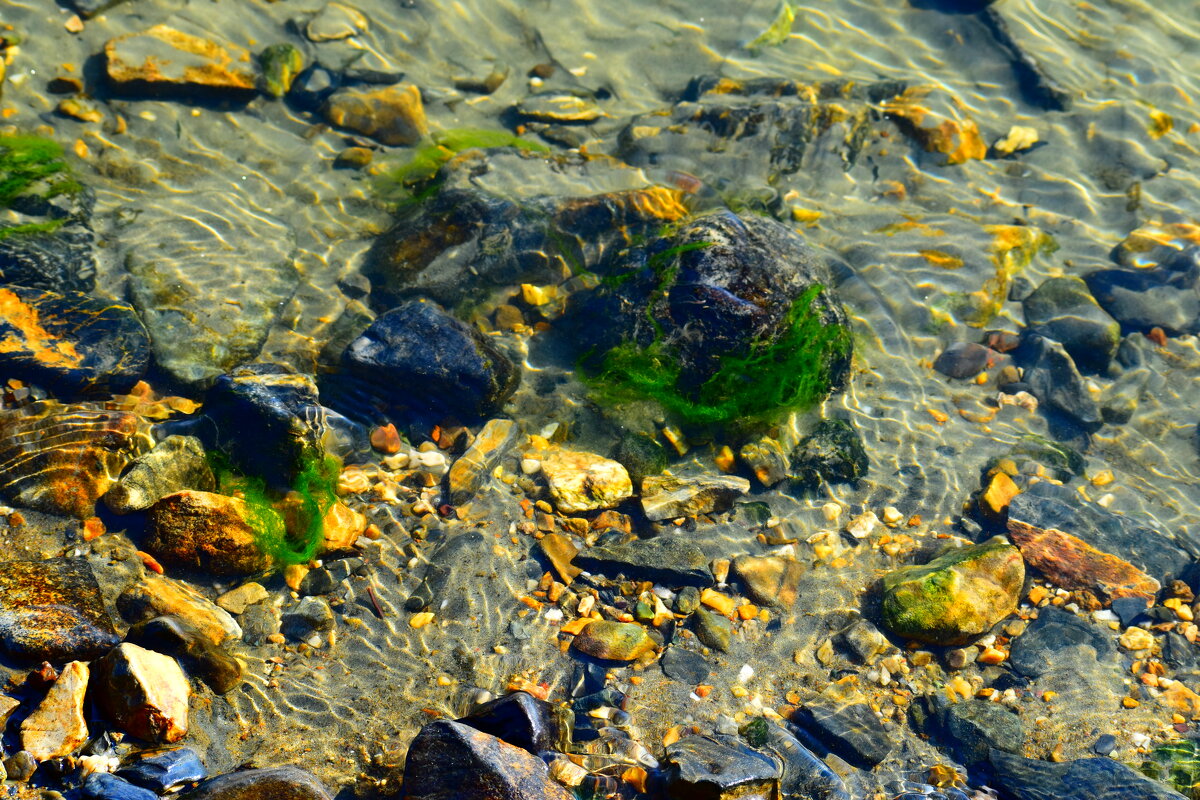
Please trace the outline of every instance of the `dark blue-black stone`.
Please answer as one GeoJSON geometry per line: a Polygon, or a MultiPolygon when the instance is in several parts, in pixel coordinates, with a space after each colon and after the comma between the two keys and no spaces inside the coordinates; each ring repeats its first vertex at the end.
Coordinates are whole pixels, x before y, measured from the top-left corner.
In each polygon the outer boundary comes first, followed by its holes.
{"type": "Polygon", "coordinates": [[[1014,800],[1185,800],[1184,796],[1140,774],[1127,766],[1107,757],[1086,758],[1062,763],[1047,762],[993,750],[990,759],[994,770],[995,784],[1014,800]]]}
{"type": "Polygon", "coordinates": [[[518,691],[488,702],[458,721],[471,727],[497,737],[508,743],[524,749],[534,754],[555,748],[559,739],[559,724],[552,705],[525,692],[518,691]]]}
{"type": "Polygon", "coordinates": [[[195,751],[189,748],[180,748],[164,751],[153,751],[139,755],[136,761],[120,769],[118,775],[139,786],[161,793],[182,785],[203,780],[208,776],[207,770],[195,751]]]}
{"type": "Polygon", "coordinates": [[[138,787],[119,777],[106,773],[97,772],[90,775],[83,783],[84,796],[92,800],[157,800],[157,794],[147,789],[138,787]]]}

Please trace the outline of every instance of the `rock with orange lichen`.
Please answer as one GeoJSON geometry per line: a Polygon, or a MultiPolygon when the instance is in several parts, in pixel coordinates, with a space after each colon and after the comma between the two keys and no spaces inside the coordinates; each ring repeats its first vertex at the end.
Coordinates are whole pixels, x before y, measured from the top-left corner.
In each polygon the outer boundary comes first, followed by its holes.
{"type": "Polygon", "coordinates": [[[961,113],[956,100],[947,105],[945,114],[936,111],[923,103],[931,91],[929,87],[913,87],[882,104],[884,112],[928,152],[946,154],[946,165],[962,164],[970,159],[981,160],[987,156],[987,146],[975,122],[961,113]]]}
{"type": "Polygon", "coordinates": [[[15,286],[0,286],[0,368],[4,375],[46,387],[63,399],[83,395],[125,392],[136,384],[148,367],[150,356],[149,337],[134,309],[126,303],[104,301],[79,292],[54,292],[15,286]]]}
{"type": "Polygon", "coordinates": [[[0,496],[15,504],[49,513],[85,519],[95,515],[95,503],[114,484],[124,468],[152,444],[149,423],[137,414],[88,403],[65,405],[47,399],[0,412],[0,496]]]}
{"type": "Polygon", "coordinates": [[[204,91],[247,95],[256,91],[257,71],[249,51],[230,43],[221,44],[159,24],[141,32],[126,34],[109,40],[104,47],[106,74],[110,82],[120,90],[151,94],[204,91]]]}
{"type": "Polygon", "coordinates": [[[1007,531],[1031,565],[1036,567],[1051,581],[1069,590],[1088,589],[1108,599],[1125,596],[1153,597],[1159,586],[1179,577],[1192,560],[1169,534],[1134,516],[1116,514],[1084,500],[1071,488],[1043,481],[1035,484],[1014,498],[1009,506],[1007,531]]]}
{"type": "Polygon", "coordinates": [[[0,648],[10,657],[22,660],[57,662],[73,658],[90,659],[101,655],[121,641],[105,605],[99,584],[86,558],[54,558],[41,561],[7,561],[0,570],[0,648]]]}

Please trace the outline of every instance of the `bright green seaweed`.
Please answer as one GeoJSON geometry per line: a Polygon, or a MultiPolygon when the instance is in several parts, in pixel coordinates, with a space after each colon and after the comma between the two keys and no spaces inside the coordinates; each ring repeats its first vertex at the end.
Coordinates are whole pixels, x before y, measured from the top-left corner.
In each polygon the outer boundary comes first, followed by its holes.
{"type": "Polygon", "coordinates": [[[18,197],[29,194],[37,187],[44,187],[35,194],[47,198],[79,191],[82,187],[70,174],[70,170],[61,146],[52,140],[34,136],[0,136],[0,208],[8,207],[18,197]]]}
{"type": "Polygon", "coordinates": [[[309,562],[318,554],[324,538],[324,517],[337,500],[336,485],[341,466],[337,459],[328,455],[307,460],[292,486],[292,491],[299,497],[298,518],[300,535],[289,534],[284,517],[278,509],[281,498],[268,489],[266,481],[259,476],[247,475],[233,467],[227,457],[220,453],[210,452],[209,458],[220,492],[243,499],[247,507],[247,522],[255,532],[259,548],[277,564],[301,564],[309,562]]]}
{"type": "Polygon", "coordinates": [[[834,381],[833,366],[850,352],[852,345],[850,331],[841,325],[826,325],[814,303],[824,287],[815,284],[794,301],[780,326],[779,335],[754,342],[744,354],[728,354],[721,358],[718,370],[694,391],[686,391],[679,386],[681,368],[677,357],[663,340],[661,330],[657,339],[645,348],[627,340],[605,354],[597,371],[583,373],[596,399],[604,404],[648,400],[655,401],[688,424],[708,426],[770,419],[785,411],[809,408],[827,397],[834,381]]]}

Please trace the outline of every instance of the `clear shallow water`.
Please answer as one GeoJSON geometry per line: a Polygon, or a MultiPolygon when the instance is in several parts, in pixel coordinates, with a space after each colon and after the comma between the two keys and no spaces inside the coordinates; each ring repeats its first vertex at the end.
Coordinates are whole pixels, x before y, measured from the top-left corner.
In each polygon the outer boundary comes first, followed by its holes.
{"type": "MultiPolygon", "coordinates": [[[[371,24],[353,43],[307,44],[289,22],[308,18],[322,3],[174,3],[131,0],[87,22],[78,36],[62,28],[70,12],[39,2],[7,2],[0,17],[25,37],[8,69],[3,124],[31,131],[44,125],[58,140],[87,146],[77,171],[98,192],[94,224],[102,242],[98,294],[136,298],[139,269],[178,285],[204,307],[207,287],[221,287],[230,319],[253,303],[273,310],[230,359],[283,360],[307,372],[352,297],[364,252],[391,220],[361,172],[332,169],[333,156],[358,139],[265,96],[233,108],[187,102],[106,97],[95,57],[109,38],[160,23],[251,49],[289,40],[315,58],[382,58],[423,90],[431,128],[500,127],[505,110],[534,90],[588,89],[607,117],[580,131],[590,153],[617,153],[618,134],[631,118],[669,108],[694,76],[900,82],[930,88],[926,103],[937,112],[977,123],[988,145],[1017,125],[1035,128],[1041,146],[1015,156],[951,164],[902,137],[870,140],[849,168],[835,149],[812,147],[796,171],[775,175],[752,151],[694,160],[668,153],[653,167],[594,164],[556,173],[520,163],[496,170],[495,185],[520,196],[582,194],[651,184],[671,169],[689,172],[712,186],[783,198],[774,208],[834,262],[859,341],[852,386],[826,403],[825,413],[848,415],[868,443],[872,471],[859,485],[833,487],[830,496],[853,509],[893,505],[926,521],[916,533],[947,532],[987,461],[1024,433],[1048,433],[1043,416],[1010,406],[989,417],[994,388],[945,379],[928,366],[947,343],[980,333],[945,312],[950,294],[975,291],[994,275],[989,225],[1030,225],[1054,237],[1058,251],[1034,257],[1021,274],[1032,283],[1109,265],[1109,251],[1131,231],[1149,222],[1194,222],[1200,214],[1199,28],[1191,2],[1050,4],[1004,0],[996,5],[1014,41],[1072,100],[1059,112],[1032,103],[995,36],[976,15],[948,13],[922,3],[847,2],[798,5],[791,37],[778,47],[745,48],[777,15],[776,3],[429,3],[355,2],[371,24]],[[55,114],[49,78],[77,75],[96,91],[103,122],[85,124],[55,114]],[[456,90],[455,78],[481,78],[507,66],[510,75],[493,95],[456,90]],[[550,60],[562,66],[542,87],[530,87],[527,70],[550,60]],[[932,249],[961,257],[962,266],[946,270],[921,252],[932,249]]],[[[212,766],[299,760],[335,784],[394,763],[428,713],[461,713],[474,687],[500,691],[514,673],[561,686],[570,664],[557,650],[551,623],[533,614],[520,620],[527,639],[512,634],[526,578],[527,542],[508,539],[508,523],[520,519],[515,497],[498,490],[479,506],[486,551],[472,555],[477,577],[460,610],[437,625],[414,632],[400,607],[415,583],[403,539],[383,538],[373,585],[386,616],[379,620],[357,588],[347,600],[333,646],[274,670],[267,650],[246,649],[253,675],[243,689],[193,712],[212,766]]],[[[1200,528],[1195,431],[1200,358],[1195,337],[1177,337],[1149,357],[1152,374],[1130,423],[1102,428],[1089,443],[1089,471],[1114,470],[1112,509],[1147,516],[1189,542],[1200,528]]],[[[867,549],[844,567],[815,566],[785,632],[753,639],[722,664],[712,701],[698,704],[685,689],[650,676],[632,698],[650,740],[678,720],[707,723],[741,709],[727,691],[743,661],[756,669],[754,689],[770,707],[815,666],[810,657],[825,621],[805,622],[814,613],[861,607],[861,589],[893,560],[867,549]]],[[[558,396],[544,397],[526,380],[511,409],[532,430],[551,422],[571,422],[579,443],[603,451],[614,434],[580,399],[581,387],[567,376],[558,396]]],[[[807,534],[828,526],[816,501],[760,492],[755,498],[807,534]]],[[[1081,707],[1077,715],[1052,727],[1076,757],[1112,714],[1081,707]]],[[[696,541],[713,557],[750,550],[753,534],[737,523],[695,532],[696,541]]],[[[1019,304],[1007,302],[988,326],[1015,330],[1023,321],[1019,304]]],[[[532,348],[525,369],[559,375],[565,367],[532,348]]],[[[1158,730],[1150,711],[1125,717],[1124,730],[1158,730]]],[[[405,148],[380,148],[377,158],[404,160],[405,148]]],[[[518,337],[500,337],[519,356],[528,348],[518,337]]],[[[709,453],[699,450],[694,469],[712,469],[709,453]]]]}

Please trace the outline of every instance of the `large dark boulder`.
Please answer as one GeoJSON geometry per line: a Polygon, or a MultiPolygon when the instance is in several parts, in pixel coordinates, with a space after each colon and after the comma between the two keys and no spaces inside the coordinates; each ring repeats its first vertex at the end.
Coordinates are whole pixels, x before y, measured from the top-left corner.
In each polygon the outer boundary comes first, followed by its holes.
{"type": "Polygon", "coordinates": [[[324,393],[328,385],[330,402],[349,417],[369,416],[372,411],[407,422],[415,418],[436,422],[450,415],[464,422],[476,421],[498,411],[519,383],[519,373],[510,359],[476,329],[460,321],[432,302],[417,300],[406,303],[378,317],[343,353],[340,372],[321,385],[324,393]]]}
{"type": "Polygon", "coordinates": [[[181,800],[288,800],[332,800],[330,793],[314,776],[299,767],[283,766],[260,769],[252,769],[234,772],[212,778],[202,783],[192,791],[180,795],[181,800]]]}
{"type": "Polygon", "coordinates": [[[777,796],[781,768],[770,758],[754,750],[732,737],[711,738],[704,736],[689,736],[667,747],[664,765],[666,796],[678,800],[733,800],[738,797],[747,800],[766,800],[777,796]]]}
{"type": "Polygon", "coordinates": [[[147,332],[133,308],[125,303],[98,299],[77,291],[57,292],[10,285],[0,287],[0,368],[6,376],[45,386],[62,400],[87,395],[106,395],[127,391],[143,376],[150,362],[150,342],[147,332]]]}
{"type": "Polygon", "coordinates": [[[0,648],[9,656],[20,660],[57,662],[98,658],[121,641],[107,609],[98,582],[85,558],[54,558],[41,561],[9,561],[0,565],[0,648]]]}
{"type": "Polygon", "coordinates": [[[324,412],[319,403],[317,387],[311,377],[294,373],[288,368],[274,364],[251,364],[236,369],[217,378],[207,393],[203,409],[216,428],[215,445],[239,467],[253,475],[261,476],[282,488],[290,486],[299,474],[319,464],[324,455],[322,440],[326,429],[324,412]]]}
{"type": "Polygon", "coordinates": [[[558,720],[552,705],[525,692],[518,691],[485,703],[470,714],[458,721],[473,728],[500,738],[506,742],[535,754],[553,749],[558,743],[560,733],[558,720]]]}
{"type": "Polygon", "coordinates": [[[1074,761],[1055,763],[1031,759],[993,749],[991,756],[995,784],[1015,800],[1184,800],[1184,796],[1140,774],[1131,768],[1113,759],[1105,757],[1079,759],[1074,761]]]}
{"type": "Polygon", "coordinates": [[[551,778],[545,763],[525,750],[458,722],[440,720],[425,725],[409,746],[404,769],[404,800],[458,800],[462,798],[488,798],[492,800],[570,800],[571,795],[551,778]]]}

